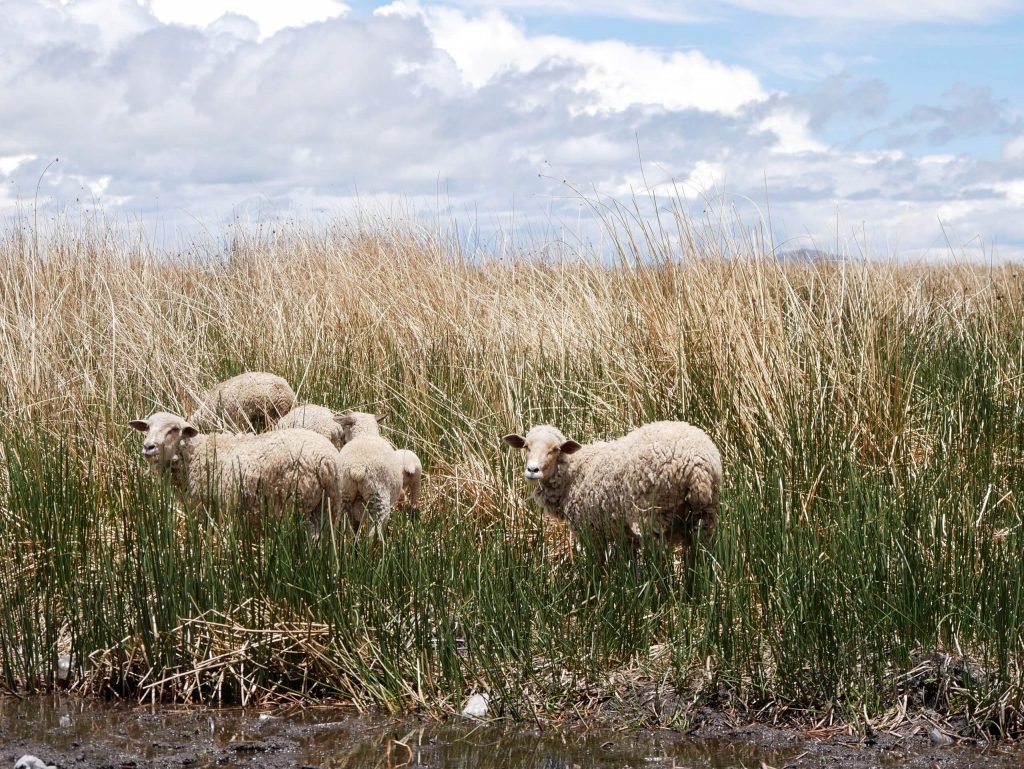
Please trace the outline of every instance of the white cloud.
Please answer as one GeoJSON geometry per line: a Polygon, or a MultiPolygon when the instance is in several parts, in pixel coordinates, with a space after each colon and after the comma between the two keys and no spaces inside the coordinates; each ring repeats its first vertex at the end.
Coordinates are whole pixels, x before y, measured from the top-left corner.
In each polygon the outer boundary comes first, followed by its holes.
{"type": "Polygon", "coordinates": [[[1024,134],[1012,138],[1004,146],[1002,153],[1003,158],[1009,160],[1024,160],[1024,134]]]}
{"type": "Polygon", "coordinates": [[[1008,201],[1012,204],[1016,206],[1024,207],[1024,177],[1007,182],[996,183],[994,187],[1005,195],[1008,201]]]}
{"type": "Polygon", "coordinates": [[[36,156],[32,154],[24,154],[22,155],[0,156],[0,174],[9,175],[26,163],[36,159],[36,156]]]}
{"type": "Polygon", "coordinates": [[[261,39],[268,37],[285,28],[299,27],[345,15],[350,10],[346,4],[337,0],[288,0],[284,2],[277,0],[148,0],[152,12],[160,21],[204,28],[227,14],[248,17],[258,24],[261,39]]]}
{"type": "Polygon", "coordinates": [[[746,69],[711,60],[696,51],[663,53],[614,40],[582,42],[555,35],[529,36],[524,29],[497,11],[488,11],[477,16],[469,16],[458,10],[440,7],[426,7],[410,0],[400,0],[375,11],[378,15],[423,19],[432,34],[435,45],[451,56],[467,84],[478,89],[509,72],[529,73],[543,67],[565,67],[576,72],[573,90],[584,96],[580,109],[590,114],[601,112],[620,112],[635,104],[675,110],[692,109],[733,114],[744,105],[767,98],[767,94],[754,74],[746,69]]]}
{"type": "Polygon", "coordinates": [[[772,152],[787,154],[793,154],[805,152],[823,152],[827,149],[825,145],[813,138],[808,127],[809,117],[792,110],[780,109],[772,112],[758,123],[755,129],[759,132],[771,132],[777,139],[777,144],[772,148],[772,152]]]}

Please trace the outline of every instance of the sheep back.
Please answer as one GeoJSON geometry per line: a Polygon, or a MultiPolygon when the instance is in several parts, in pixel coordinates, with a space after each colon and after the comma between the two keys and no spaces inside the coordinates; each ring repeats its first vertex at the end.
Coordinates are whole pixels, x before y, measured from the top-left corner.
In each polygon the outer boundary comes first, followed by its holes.
{"type": "Polygon", "coordinates": [[[284,378],[267,372],[246,372],[218,383],[199,397],[196,411],[189,417],[189,421],[203,431],[219,423],[233,429],[250,429],[258,431],[271,425],[294,407],[296,398],[292,388],[284,378]]]}
{"type": "Polygon", "coordinates": [[[364,516],[368,516],[373,529],[378,535],[390,516],[391,508],[397,504],[403,489],[403,466],[401,458],[389,442],[378,436],[364,435],[347,442],[338,454],[340,469],[340,484],[342,503],[354,528],[358,530],[364,516]]]}
{"type": "Polygon", "coordinates": [[[344,430],[336,420],[336,413],[330,409],[322,406],[310,404],[303,404],[295,407],[279,419],[274,426],[272,430],[278,430],[294,428],[303,428],[317,433],[327,438],[339,450],[344,444],[344,430]]]}

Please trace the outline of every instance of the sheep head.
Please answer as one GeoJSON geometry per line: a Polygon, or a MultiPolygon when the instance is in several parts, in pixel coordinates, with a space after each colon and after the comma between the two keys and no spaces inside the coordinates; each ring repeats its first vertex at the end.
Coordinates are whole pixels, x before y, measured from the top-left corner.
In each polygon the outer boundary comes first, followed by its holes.
{"type": "Polygon", "coordinates": [[[562,454],[570,455],[581,449],[581,444],[567,438],[557,429],[549,425],[533,427],[525,437],[515,434],[510,434],[503,437],[503,441],[514,448],[523,449],[526,453],[526,464],[524,474],[527,480],[534,482],[546,481],[551,478],[557,468],[558,460],[562,454]]]}
{"type": "Polygon", "coordinates": [[[169,466],[180,459],[179,447],[182,439],[194,437],[199,434],[198,430],[182,417],[165,412],[157,412],[146,419],[131,420],[128,425],[145,435],[141,452],[146,461],[152,465],[169,466]]]}
{"type": "Polygon", "coordinates": [[[343,446],[353,439],[362,435],[380,435],[379,424],[385,420],[385,415],[360,412],[347,412],[335,415],[335,421],[341,426],[343,434],[342,439],[343,446]]]}

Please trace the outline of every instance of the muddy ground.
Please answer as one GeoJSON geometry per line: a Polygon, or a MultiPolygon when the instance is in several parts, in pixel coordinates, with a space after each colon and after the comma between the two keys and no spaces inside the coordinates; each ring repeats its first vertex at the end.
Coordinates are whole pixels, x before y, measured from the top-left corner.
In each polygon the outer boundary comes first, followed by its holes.
{"type": "Polygon", "coordinates": [[[602,730],[473,723],[461,718],[446,723],[354,715],[343,711],[314,708],[270,711],[181,709],[111,706],[64,697],[0,698],[0,769],[28,752],[60,768],[105,769],[168,769],[172,767],[471,767],[569,769],[675,768],[776,767],[919,767],[923,768],[1016,767],[1024,763],[1024,749],[1015,745],[958,741],[938,746],[926,720],[907,727],[906,734],[873,733],[869,736],[781,729],[763,725],[735,725],[713,715],[700,721],[690,734],[671,731],[602,730]]]}

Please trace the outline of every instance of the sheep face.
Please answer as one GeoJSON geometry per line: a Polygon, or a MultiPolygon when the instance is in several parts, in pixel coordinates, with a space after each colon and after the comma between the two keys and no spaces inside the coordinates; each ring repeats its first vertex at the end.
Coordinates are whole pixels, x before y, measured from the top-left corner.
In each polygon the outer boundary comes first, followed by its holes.
{"type": "Polygon", "coordinates": [[[128,424],[136,430],[145,434],[144,441],[141,452],[146,461],[153,465],[170,465],[179,459],[179,448],[181,439],[195,437],[199,431],[182,417],[165,412],[158,412],[145,419],[133,420],[128,424]]]}
{"type": "Polygon", "coordinates": [[[568,439],[554,427],[543,425],[532,428],[525,437],[516,434],[504,435],[503,441],[514,448],[523,449],[526,453],[526,464],[524,474],[527,480],[533,482],[541,482],[549,480],[555,474],[561,454],[571,455],[583,447],[575,441],[568,439]]]}

